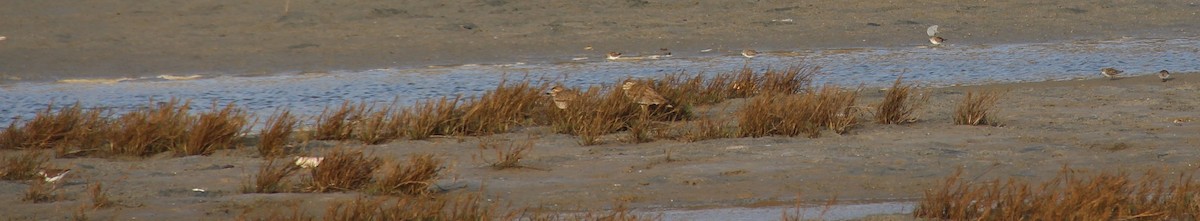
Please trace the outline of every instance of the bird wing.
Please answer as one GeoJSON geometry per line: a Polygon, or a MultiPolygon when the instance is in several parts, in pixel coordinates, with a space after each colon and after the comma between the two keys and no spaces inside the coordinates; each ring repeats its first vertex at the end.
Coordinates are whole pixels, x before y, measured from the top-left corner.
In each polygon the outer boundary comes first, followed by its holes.
{"type": "Polygon", "coordinates": [[[927,28],[927,34],[932,37],[933,36],[935,36],[938,31],[938,25],[934,25],[927,28]]]}

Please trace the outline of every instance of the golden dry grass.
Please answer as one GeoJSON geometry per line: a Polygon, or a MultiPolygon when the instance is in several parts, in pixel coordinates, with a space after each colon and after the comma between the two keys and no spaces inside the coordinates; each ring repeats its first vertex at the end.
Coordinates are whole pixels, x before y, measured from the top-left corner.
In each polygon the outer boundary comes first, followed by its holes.
{"type": "Polygon", "coordinates": [[[501,214],[496,206],[488,206],[483,204],[478,196],[472,196],[448,198],[444,197],[436,198],[422,198],[404,197],[392,199],[384,198],[371,199],[362,197],[348,202],[338,202],[330,205],[326,210],[324,220],[331,221],[385,220],[476,220],[480,221],[495,220],[515,220],[515,216],[508,214],[501,214]]]}
{"type": "Polygon", "coordinates": [[[981,91],[983,92],[968,91],[963,99],[958,105],[955,111],[954,120],[955,124],[962,125],[996,125],[995,119],[992,118],[992,114],[997,103],[1003,96],[1005,92],[1001,91],[981,91]]]}
{"type": "Polygon", "coordinates": [[[1,163],[0,161],[0,179],[5,180],[41,180],[42,177],[37,173],[39,169],[44,168],[49,159],[43,155],[41,151],[33,149],[28,149],[14,156],[5,157],[1,163]]]}
{"type": "Polygon", "coordinates": [[[374,171],[380,166],[381,162],[379,158],[367,156],[359,150],[354,150],[342,147],[336,147],[325,155],[319,166],[315,167],[311,172],[311,179],[308,183],[307,191],[314,192],[348,191],[360,189],[371,182],[374,171]]]}
{"type": "Polygon", "coordinates": [[[357,126],[354,137],[363,143],[368,145],[381,144],[400,138],[402,135],[402,125],[403,121],[399,119],[402,113],[394,110],[395,103],[389,105],[377,106],[373,105],[364,112],[364,116],[357,126]]]}
{"type": "Polygon", "coordinates": [[[102,109],[96,109],[82,110],[84,109],[77,103],[71,106],[67,106],[55,111],[53,103],[35,115],[33,119],[18,126],[19,120],[14,120],[0,135],[0,146],[13,149],[40,149],[55,148],[60,155],[70,151],[93,149],[104,145],[104,136],[109,123],[102,109]]]}
{"type": "Polygon", "coordinates": [[[355,105],[349,101],[345,101],[335,109],[327,106],[317,118],[315,124],[315,129],[313,138],[317,140],[347,140],[352,138],[355,128],[363,116],[366,109],[366,102],[355,105]]]}
{"type": "Polygon", "coordinates": [[[419,140],[426,139],[434,135],[445,135],[450,133],[453,128],[449,125],[456,120],[456,116],[461,116],[458,112],[458,107],[462,99],[459,97],[451,98],[443,97],[437,100],[428,100],[421,102],[410,108],[402,111],[401,116],[402,122],[407,123],[405,132],[411,140],[419,140]]]}
{"type": "Polygon", "coordinates": [[[479,98],[470,100],[462,108],[462,116],[453,123],[453,135],[488,135],[510,131],[513,127],[524,124],[528,124],[530,116],[540,106],[548,105],[541,93],[548,88],[547,84],[534,86],[527,80],[513,84],[509,84],[505,81],[500,82],[496,88],[486,93],[479,98]]]}
{"type": "Polygon", "coordinates": [[[996,180],[981,182],[973,182],[961,178],[961,170],[946,178],[942,185],[925,192],[924,198],[913,211],[914,217],[953,220],[1193,220],[1200,219],[1200,190],[1200,185],[1194,183],[1190,171],[1173,178],[1163,176],[1151,170],[1135,178],[1126,173],[1115,173],[1105,172],[1088,176],[1065,168],[1054,179],[1038,184],[1010,179],[1006,181],[996,180]]]}
{"type": "Polygon", "coordinates": [[[616,132],[624,128],[630,117],[642,110],[631,100],[625,97],[619,89],[605,90],[599,87],[592,87],[580,93],[579,97],[572,101],[569,108],[562,110],[555,110],[548,114],[551,128],[554,132],[578,136],[581,145],[594,145],[600,143],[599,138],[603,135],[616,132]]]}
{"type": "Polygon", "coordinates": [[[199,114],[188,125],[186,136],[182,144],[172,145],[177,156],[198,155],[208,155],[219,149],[233,148],[240,139],[247,123],[247,114],[243,111],[235,107],[232,103],[227,105],[223,108],[217,109],[217,105],[214,101],[212,111],[199,114]]]}
{"type": "Polygon", "coordinates": [[[271,158],[282,157],[292,151],[287,149],[289,140],[292,134],[296,129],[299,120],[291,114],[290,110],[281,110],[269,117],[259,135],[260,137],[257,149],[260,155],[267,158],[271,158]]]}
{"type": "Polygon", "coordinates": [[[513,168],[521,168],[520,160],[524,159],[528,153],[532,150],[535,142],[534,138],[530,137],[520,143],[516,142],[510,142],[506,145],[502,145],[497,139],[481,139],[479,144],[481,151],[493,150],[495,154],[495,160],[489,161],[491,168],[498,170],[513,168]]]}
{"type": "Polygon", "coordinates": [[[181,143],[187,136],[188,125],[191,121],[188,112],[190,108],[190,101],[186,101],[181,104],[178,99],[172,98],[167,102],[156,104],[152,107],[140,109],[126,113],[117,118],[109,136],[111,145],[106,151],[111,154],[137,156],[146,156],[167,151],[173,146],[181,143]]]}
{"type": "Polygon", "coordinates": [[[286,178],[295,172],[300,168],[296,164],[291,161],[280,158],[271,158],[264,163],[257,172],[252,185],[248,185],[243,188],[243,192],[250,193],[267,193],[288,192],[290,185],[286,178]]]}
{"type": "Polygon", "coordinates": [[[689,75],[680,71],[679,73],[668,74],[653,82],[645,81],[638,83],[649,83],[653,89],[670,101],[676,106],[692,106],[713,104],[722,102],[729,98],[728,92],[726,88],[729,83],[730,74],[718,74],[711,78],[705,78],[703,74],[699,74],[689,75]]]}
{"type": "Polygon", "coordinates": [[[803,134],[812,137],[818,137],[822,128],[828,128],[840,134],[846,132],[857,123],[857,111],[853,106],[858,96],[856,92],[833,86],[826,86],[814,92],[806,92],[799,94],[789,94],[767,93],[749,99],[745,107],[735,113],[739,120],[738,129],[738,137],[759,137],[773,135],[796,136],[803,134]]]}
{"type": "Polygon", "coordinates": [[[432,154],[415,154],[410,156],[406,162],[391,162],[389,166],[385,168],[383,176],[375,182],[380,193],[392,195],[426,195],[430,193],[430,188],[440,176],[442,160],[437,158],[432,154]]]}
{"type": "Polygon", "coordinates": [[[691,124],[681,137],[681,140],[685,142],[694,142],[704,140],[727,138],[734,136],[726,126],[727,121],[723,119],[719,120],[706,117],[688,123],[691,124]]]}
{"type": "Polygon", "coordinates": [[[874,106],[874,118],[876,123],[883,124],[895,124],[915,122],[917,118],[916,112],[927,103],[930,95],[927,91],[914,90],[914,86],[902,84],[902,76],[896,79],[892,86],[887,92],[883,101],[874,106]]]}
{"type": "Polygon", "coordinates": [[[22,201],[35,203],[52,202],[57,200],[58,196],[55,192],[57,191],[57,185],[53,183],[44,181],[43,179],[35,179],[30,182],[30,184],[22,198],[22,201]]]}
{"type": "Polygon", "coordinates": [[[792,94],[804,92],[812,88],[812,79],[819,74],[820,67],[816,66],[802,65],[797,66],[793,66],[781,71],[779,70],[769,69],[762,73],[760,78],[761,82],[757,88],[758,93],[771,93],[792,94]]]}

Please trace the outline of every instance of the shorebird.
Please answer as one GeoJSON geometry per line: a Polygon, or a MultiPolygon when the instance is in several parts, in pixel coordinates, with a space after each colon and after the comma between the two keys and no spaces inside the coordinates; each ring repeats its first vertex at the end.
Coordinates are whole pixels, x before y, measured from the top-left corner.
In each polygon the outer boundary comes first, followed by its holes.
{"type": "Polygon", "coordinates": [[[1110,68],[1103,68],[1100,73],[1111,80],[1116,79],[1119,74],[1123,73],[1123,72],[1114,68],[1108,67],[1110,68]]]}
{"type": "Polygon", "coordinates": [[[44,169],[40,171],[39,170],[38,174],[44,177],[44,181],[49,183],[53,183],[58,181],[65,177],[70,171],[70,169],[44,169]]]}
{"type": "Polygon", "coordinates": [[[546,94],[551,96],[551,98],[557,108],[561,109],[565,109],[568,107],[568,103],[573,100],[579,96],[577,92],[573,90],[567,89],[560,86],[553,86],[546,94]]]}
{"type": "Polygon", "coordinates": [[[1158,76],[1161,80],[1163,82],[1170,80],[1170,73],[1166,70],[1161,70],[1158,74],[1158,76]]]}
{"type": "Polygon", "coordinates": [[[946,39],[939,37],[936,35],[938,31],[938,25],[934,25],[927,28],[927,35],[930,36],[929,40],[934,46],[939,45],[943,43],[946,39]]]}
{"type": "Polygon", "coordinates": [[[945,39],[941,37],[934,36],[929,39],[932,44],[935,45],[939,45],[943,43],[946,39],[945,39]]]}
{"type": "Polygon", "coordinates": [[[302,157],[299,156],[295,157],[295,163],[296,165],[301,167],[302,168],[313,168],[318,167],[322,160],[323,162],[323,157],[302,157]]]}
{"type": "Polygon", "coordinates": [[[758,54],[758,52],[752,49],[746,49],[741,52],[741,53],[744,57],[749,58],[753,58],[757,56],[758,54]]]}
{"type": "Polygon", "coordinates": [[[617,52],[610,52],[606,54],[608,60],[616,60],[620,58],[622,54],[617,52]]]}
{"type": "Polygon", "coordinates": [[[665,104],[669,108],[673,106],[665,103],[669,102],[665,98],[648,86],[644,85],[639,85],[636,81],[630,80],[626,80],[622,86],[625,96],[631,99],[636,103],[640,104],[644,108],[645,108],[651,105],[661,105],[665,104]]]}

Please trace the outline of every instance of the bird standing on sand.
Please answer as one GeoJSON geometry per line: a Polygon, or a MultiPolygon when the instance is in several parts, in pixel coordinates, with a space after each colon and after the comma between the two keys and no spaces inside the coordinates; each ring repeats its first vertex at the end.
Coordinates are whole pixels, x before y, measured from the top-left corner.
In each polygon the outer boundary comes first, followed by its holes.
{"type": "Polygon", "coordinates": [[[1111,80],[1112,80],[1116,79],[1119,74],[1123,73],[1123,72],[1114,68],[1108,67],[1110,68],[1103,68],[1100,73],[1111,80]]]}
{"type": "Polygon", "coordinates": [[[551,96],[551,98],[557,108],[561,109],[565,109],[568,107],[568,103],[573,100],[579,96],[576,91],[564,88],[561,86],[553,86],[546,94],[551,96]]]}
{"type": "Polygon", "coordinates": [[[617,52],[610,52],[606,54],[606,59],[611,60],[615,60],[620,58],[622,54],[617,52]]]}
{"type": "Polygon", "coordinates": [[[1170,80],[1170,73],[1166,70],[1161,70],[1158,74],[1158,76],[1161,80],[1163,82],[1170,80]]]}
{"type": "Polygon", "coordinates": [[[741,52],[741,53],[744,57],[749,58],[753,58],[757,56],[758,54],[758,52],[752,49],[746,49],[741,52]]]}
{"type": "MultiPolygon", "coordinates": [[[[640,104],[644,108],[653,105],[662,105],[668,102],[665,98],[648,86],[644,85],[639,85],[636,81],[630,80],[626,80],[622,86],[625,96],[631,99],[636,103],[640,104]]],[[[667,103],[666,107],[673,107],[667,103]]]]}
{"type": "Polygon", "coordinates": [[[937,36],[936,35],[938,31],[938,25],[934,25],[927,28],[927,36],[928,34],[930,36],[929,40],[933,45],[938,46],[936,45],[941,45],[947,39],[937,36]]]}
{"type": "Polygon", "coordinates": [[[295,164],[298,166],[302,168],[314,168],[320,165],[321,162],[323,161],[324,157],[304,157],[298,156],[294,158],[296,159],[295,164]]]}
{"type": "Polygon", "coordinates": [[[48,183],[53,183],[58,181],[65,177],[70,171],[70,169],[44,169],[40,171],[39,170],[38,174],[44,177],[44,181],[48,183]]]}

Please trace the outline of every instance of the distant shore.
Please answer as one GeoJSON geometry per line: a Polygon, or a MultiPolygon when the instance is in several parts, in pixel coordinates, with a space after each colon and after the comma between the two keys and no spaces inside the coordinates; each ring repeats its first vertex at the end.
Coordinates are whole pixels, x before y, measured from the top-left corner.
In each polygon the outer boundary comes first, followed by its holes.
{"type": "Polygon", "coordinates": [[[1200,4],[1172,1],[1140,1],[1124,3],[1059,1],[1032,3],[1017,2],[949,3],[880,2],[848,4],[841,2],[800,3],[778,0],[747,2],[728,0],[689,2],[625,1],[612,2],[461,0],[403,3],[383,1],[358,1],[350,4],[292,0],[285,14],[284,1],[225,2],[208,0],[181,2],[134,2],[105,0],[81,2],[26,1],[7,4],[0,11],[0,46],[0,81],[40,81],[73,78],[133,78],[162,75],[251,75],[311,71],[351,70],[453,64],[562,60],[583,56],[601,58],[608,50],[632,54],[658,53],[664,48],[679,56],[692,56],[702,49],[715,49],[724,54],[747,48],[778,50],[861,47],[889,47],[926,44],[925,27],[939,24],[942,36],[957,44],[990,44],[1065,41],[1077,39],[1152,38],[1194,36],[1200,28],[1196,13],[1200,4]]]}

